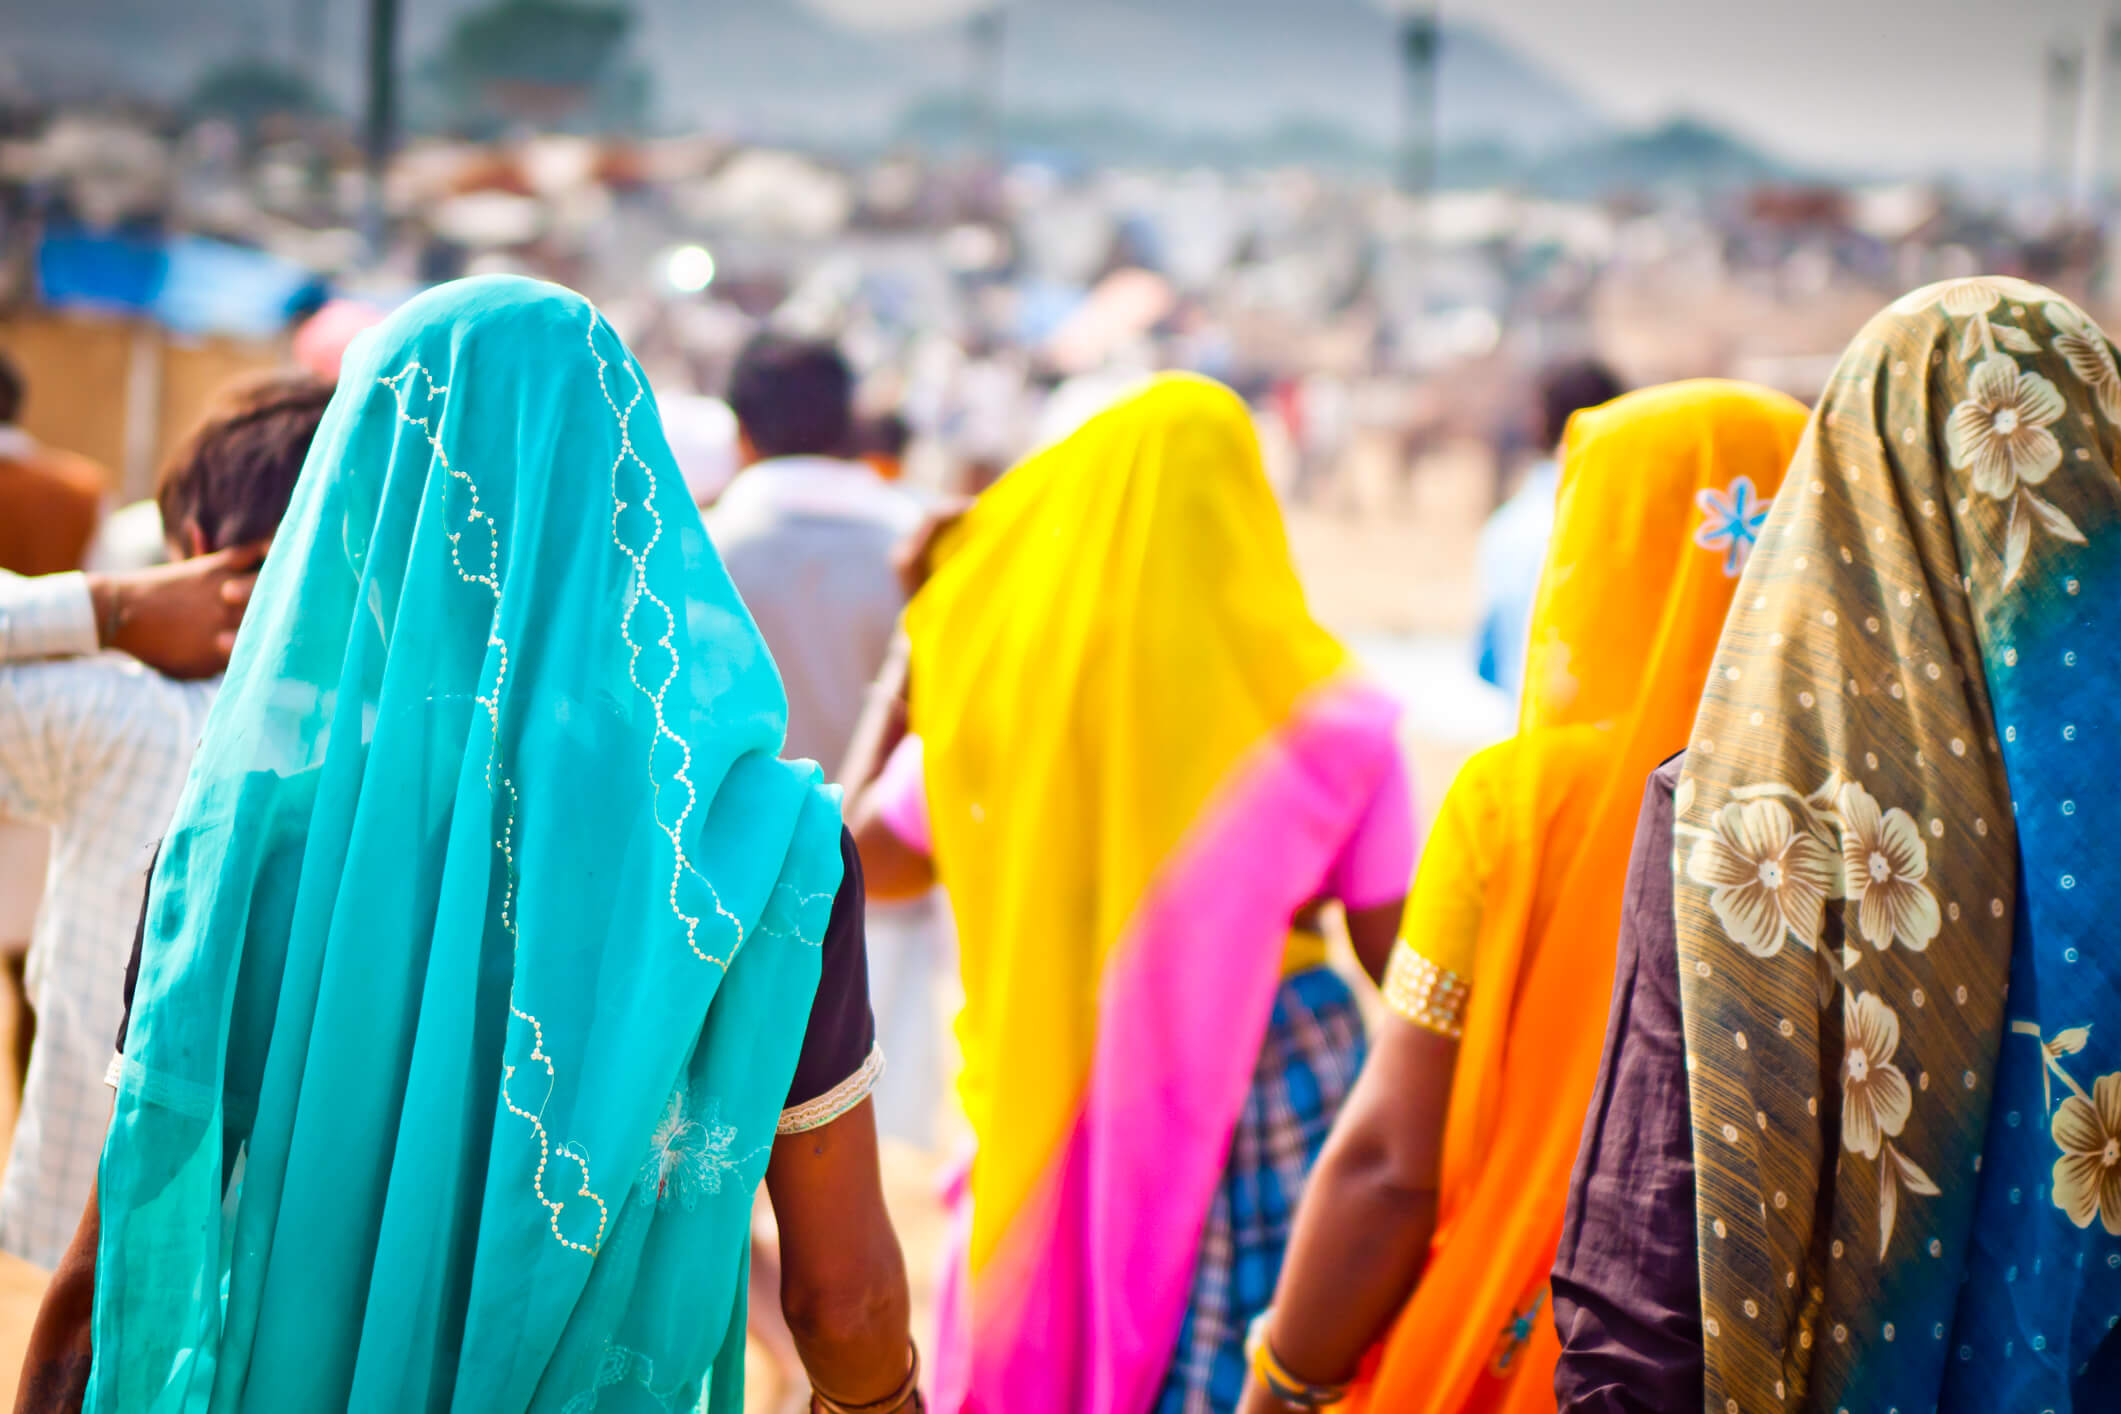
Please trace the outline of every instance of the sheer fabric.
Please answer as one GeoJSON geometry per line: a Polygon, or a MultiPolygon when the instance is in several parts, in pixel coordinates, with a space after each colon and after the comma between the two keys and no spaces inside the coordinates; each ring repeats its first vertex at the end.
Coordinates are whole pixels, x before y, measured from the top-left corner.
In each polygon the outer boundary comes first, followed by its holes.
{"type": "Polygon", "coordinates": [[[786,709],[772,662],[708,544],[635,362],[587,302],[552,285],[486,278],[432,290],[356,341],[263,576],[153,879],[138,996],[103,1164],[91,1411],[616,1411],[739,1406],[748,1218],[803,1032],[840,867],[835,803],[812,766],[776,762],[786,709]]]}

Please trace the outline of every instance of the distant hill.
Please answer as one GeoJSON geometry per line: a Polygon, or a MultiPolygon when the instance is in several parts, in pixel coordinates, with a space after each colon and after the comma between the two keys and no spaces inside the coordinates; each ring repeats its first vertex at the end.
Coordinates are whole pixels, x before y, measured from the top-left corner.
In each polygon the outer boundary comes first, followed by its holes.
{"type": "MultiPolygon", "coordinates": [[[[1385,170],[1395,145],[1399,96],[1397,24],[1375,0],[1008,0],[1003,72],[1004,137],[1013,148],[1100,162],[1255,164],[1305,163],[1338,170],[1385,170]]],[[[944,147],[963,140],[972,57],[962,22],[881,32],[852,28],[799,0],[631,0],[636,19],[628,46],[653,87],[649,110],[661,128],[707,128],[858,153],[905,141],[944,147]]],[[[1774,162],[1722,131],[1685,121],[1646,134],[1619,131],[1573,89],[1473,23],[1449,21],[1442,31],[1438,93],[1440,177],[1451,186],[1509,182],[1568,194],[1673,181],[1718,185],[1778,174],[1774,162]]],[[[230,59],[287,59],[299,8],[321,0],[0,0],[0,74],[59,89],[117,89],[175,101],[230,59]]],[[[323,88],[345,113],[357,108],[365,5],[328,5],[323,88]]],[[[402,54],[409,82],[432,67],[458,17],[486,0],[407,0],[402,54]]]]}
{"type": "MultiPolygon", "coordinates": [[[[1100,111],[1143,120],[1171,131],[1230,137],[1264,133],[1294,123],[1325,124],[1373,145],[1389,141],[1398,108],[1395,23],[1371,0],[1011,0],[1007,12],[1005,102],[1032,112],[1100,111]]],[[[852,29],[797,0],[635,0],[634,50],[653,76],[658,116],[665,125],[711,124],[740,132],[849,146],[882,140],[908,107],[931,96],[961,92],[971,65],[962,24],[881,33],[852,29]]],[[[0,64],[19,80],[75,88],[118,88],[170,100],[192,89],[205,69],[240,58],[290,60],[299,9],[318,0],[0,0],[0,31],[9,36],[0,64]]],[[[1446,144],[1486,137],[1529,149],[1548,149],[1607,126],[1575,92],[1478,28],[1454,23],[1444,30],[1440,85],[1441,133],[1446,144]]],[[[328,5],[323,86],[350,110],[358,94],[366,5],[328,5]]],[[[483,0],[422,0],[404,5],[403,58],[410,73],[440,50],[455,19],[483,0]]]]}
{"type": "MultiPolygon", "coordinates": [[[[1297,124],[1338,128],[1360,143],[1389,143],[1399,112],[1396,23],[1370,0],[1013,0],[1007,8],[1003,98],[1007,110],[1036,114],[1081,113],[1136,120],[1167,132],[1223,139],[1262,135],[1297,124]]],[[[665,116],[695,115],[732,126],[842,143],[880,136],[915,102],[963,94],[972,61],[962,24],[880,33],[850,30],[793,0],[641,0],[644,42],[655,58],[665,116]]],[[[1537,151],[1580,140],[1609,126],[1575,91],[1476,26],[1449,23],[1444,29],[1438,89],[1443,143],[1490,139],[1537,151]]]]}
{"type": "Polygon", "coordinates": [[[1528,186],[1557,195],[1586,196],[1618,189],[1642,189],[1666,186],[1717,189],[1775,180],[1802,180],[1805,174],[1769,156],[1720,129],[1694,119],[1678,117],[1648,132],[1607,134],[1528,164],[1520,179],[1528,186]]]}

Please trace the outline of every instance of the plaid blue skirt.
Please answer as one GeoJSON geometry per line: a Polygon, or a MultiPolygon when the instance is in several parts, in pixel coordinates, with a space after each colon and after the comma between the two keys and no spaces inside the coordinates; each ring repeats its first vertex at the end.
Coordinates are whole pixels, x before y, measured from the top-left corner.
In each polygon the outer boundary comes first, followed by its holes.
{"type": "Polygon", "coordinates": [[[1316,967],[1282,980],[1253,1078],[1206,1223],[1189,1301],[1173,1358],[1154,1407],[1156,1414],[1232,1414],[1239,1401],[1247,1371],[1243,1348],[1247,1326],[1271,1301],[1304,1182],[1365,1058],[1367,1043],[1356,1000],[1344,981],[1328,969],[1316,967]]]}

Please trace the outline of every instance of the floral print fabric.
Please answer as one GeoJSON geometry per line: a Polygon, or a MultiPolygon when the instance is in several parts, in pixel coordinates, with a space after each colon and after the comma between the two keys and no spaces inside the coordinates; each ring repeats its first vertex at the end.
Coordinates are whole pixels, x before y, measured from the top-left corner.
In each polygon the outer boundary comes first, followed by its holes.
{"type": "Polygon", "coordinates": [[[2108,642],[2107,607],[2121,591],[2121,371],[2097,326],[2054,293],[2016,280],[1982,278],[1917,291],[1871,322],[1831,379],[1740,585],[1704,695],[1675,802],[1675,909],[1693,1117],[1709,1410],[2089,1408],[2103,1344],[2121,1319],[2121,961],[2111,931],[2121,880],[2095,863],[2121,823],[2121,804],[2095,785],[2112,773],[2121,713],[2085,664],[2108,642]]]}

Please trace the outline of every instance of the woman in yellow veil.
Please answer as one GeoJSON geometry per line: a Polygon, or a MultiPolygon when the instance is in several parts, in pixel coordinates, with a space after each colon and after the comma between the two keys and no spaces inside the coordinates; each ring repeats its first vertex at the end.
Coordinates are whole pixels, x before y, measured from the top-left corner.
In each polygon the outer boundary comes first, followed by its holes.
{"type": "Polygon", "coordinates": [[[1556,1345],[1546,1295],[1579,1128],[1603,1041],[1620,900],[1644,776],[1684,743],[1738,575],[1804,427],[1805,410],[1790,398],[1746,385],[1702,380],[1643,390],[1577,415],[1568,426],[1555,532],[1535,605],[1520,734],[1468,762],[1447,796],[1420,870],[1385,988],[1391,1017],[1313,1175],[1273,1309],[1258,1325],[1246,1414],[1317,1406],[1350,1393],[1349,1407],[1401,1414],[1552,1409],[1556,1345]]]}
{"type": "Polygon", "coordinates": [[[1162,377],[1009,473],[941,545],[936,571],[909,608],[912,731],[850,811],[878,895],[926,885],[930,859],[956,911],[965,988],[963,1101],[979,1146],[970,1174],[968,1243],[944,1302],[935,1405],[950,1414],[1139,1414],[1233,1409],[1243,1384],[1242,1326],[1267,1300],[1303,1175],[1362,1059],[1361,1019],[1313,927],[1321,898],[1339,901],[1373,976],[1381,976],[1412,864],[1411,806],[1390,700],[1352,675],[1346,651],[1309,616],[1244,404],[1226,388],[1195,377],[1162,377]]]}

